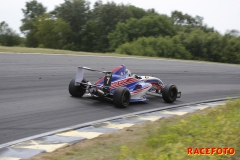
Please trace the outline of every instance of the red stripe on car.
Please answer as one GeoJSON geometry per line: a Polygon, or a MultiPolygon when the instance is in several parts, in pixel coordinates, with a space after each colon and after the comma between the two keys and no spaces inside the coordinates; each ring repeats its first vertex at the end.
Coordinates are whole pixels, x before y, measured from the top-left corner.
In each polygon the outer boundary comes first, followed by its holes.
{"type": "Polygon", "coordinates": [[[136,94],[142,91],[151,87],[152,86],[148,86],[137,90],[133,92],[131,92],[132,96],[134,94],[136,94]]]}
{"type": "Polygon", "coordinates": [[[115,88],[126,85],[132,83],[137,82],[139,81],[135,78],[131,77],[129,78],[127,78],[122,80],[116,81],[112,83],[110,88],[112,89],[115,88]]]}

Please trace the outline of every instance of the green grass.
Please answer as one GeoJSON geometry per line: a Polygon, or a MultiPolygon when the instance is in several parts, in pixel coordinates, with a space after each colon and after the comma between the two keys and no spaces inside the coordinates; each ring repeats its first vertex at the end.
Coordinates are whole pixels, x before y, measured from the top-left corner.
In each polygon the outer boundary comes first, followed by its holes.
{"type": "Polygon", "coordinates": [[[137,148],[132,148],[125,146],[122,147],[120,159],[139,159],[154,160],[171,159],[175,160],[194,159],[237,159],[237,156],[240,160],[240,117],[240,98],[237,101],[229,103],[223,107],[219,107],[212,109],[208,110],[205,114],[193,114],[185,117],[180,120],[170,122],[162,121],[159,124],[159,128],[156,132],[152,132],[142,146],[137,148]],[[187,147],[198,148],[222,148],[226,147],[233,148],[238,151],[235,156],[223,155],[209,155],[205,156],[195,155],[187,155],[187,147]]]}
{"type": "MultiPolygon", "coordinates": [[[[0,46],[0,52],[13,53],[33,53],[50,54],[62,54],[77,55],[81,55],[98,56],[108,56],[125,57],[134,57],[143,58],[147,58],[149,57],[143,56],[134,56],[122,54],[114,53],[94,53],[90,52],[74,51],[64,50],[52,49],[40,48],[36,48],[18,47],[14,47],[0,46]]],[[[170,58],[150,57],[149,58],[154,59],[158,58],[159,59],[170,59],[170,58]]]]}
{"type": "Polygon", "coordinates": [[[92,140],[87,140],[79,143],[73,146],[61,149],[53,153],[45,154],[33,158],[33,160],[45,159],[50,160],[131,160],[183,160],[192,159],[196,160],[215,159],[219,160],[224,159],[228,159],[235,160],[240,159],[240,99],[230,102],[229,102],[224,106],[220,106],[199,111],[182,116],[176,116],[159,120],[155,122],[151,122],[141,125],[136,125],[132,127],[124,129],[116,133],[106,134],[92,140]],[[200,148],[223,148],[225,147],[233,148],[237,151],[234,156],[226,155],[187,155],[187,147],[200,148]]]}
{"type": "MultiPolygon", "coordinates": [[[[85,52],[77,51],[59,50],[55,49],[37,48],[17,47],[14,47],[0,46],[0,52],[11,53],[33,53],[50,54],[62,54],[77,55],[81,55],[98,56],[107,56],[122,57],[139,58],[159,60],[175,60],[179,61],[179,60],[188,62],[211,63],[222,64],[222,63],[214,62],[210,62],[197,60],[193,60],[175,59],[171,58],[155,57],[140,56],[134,55],[130,55],[114,53],[97,53],[85,52]]],[[[236,64],[228,64],[231,65],[238,65],[236,64]]],[[[228,63],[223,63],[225,64],[227,64],[228,63]]]]}
{"type": "Polygon", "coordinates": [[[106,54],[96,53],[84,52],[80,52],[64,50],[51,49],[39,48],[35,48],[19,47],[12,47],[0,46],[0,52],[18,53],[35,53],[56,54],[68,54],[85,55],[107,55],[105,56],[109,55],[116,56],[121,54],[114,54],[116,53],[112,54],[113,53],[106,54]]]}
{"type": "Polygon", "coordinates": [[[113,53],[96,53],[88,52],[76,51],[62,50],[52,49],[40,48],[36,48],[18,47],[14,47],[0,46],[0,52],[11,53],[32,53],[49,54],[63,54],[76,55],[80,55],[97,56],[106,56],[123,57],[141,58],[158,59],[172,59],[170,58],[152,57],[140,56],[135,56],[123,54],[113,53]]]}

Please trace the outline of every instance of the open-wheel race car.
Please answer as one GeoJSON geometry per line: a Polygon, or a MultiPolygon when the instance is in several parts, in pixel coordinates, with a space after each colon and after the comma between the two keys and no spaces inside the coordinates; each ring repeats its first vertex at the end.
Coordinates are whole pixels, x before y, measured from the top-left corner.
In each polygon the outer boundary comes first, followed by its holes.
{"type": "Polygon", "coordinates": [[[85,94],[87,94],[94,97],[98,97],[106,99],[113,101],[113,102],[116,107],[123,108],[128,106],[130,102],[138,102],[147,101],[146,94],[151,93],[151,95],[155,94],[156,95],[162,95],[163,100],[168,103],[173,103],[176,99],[181,97],[181,92],[179,92],[177,86],[172,84],[164,85],[162,81],[158,78],[149,76],[140,76],[135,74],[131,74],[130,70],[124,65],[120,65],[112,70],[111,72],[106,71],[102,71],[96,70],[86,67],[79,66],[77,70],[76,76],[70,81],[69,88],[69,93],[74,97],[81,97],[85,94]],[[106,74],[93,84],[84,78],[84,71],[86,70],[101,73],[106,74]]]}

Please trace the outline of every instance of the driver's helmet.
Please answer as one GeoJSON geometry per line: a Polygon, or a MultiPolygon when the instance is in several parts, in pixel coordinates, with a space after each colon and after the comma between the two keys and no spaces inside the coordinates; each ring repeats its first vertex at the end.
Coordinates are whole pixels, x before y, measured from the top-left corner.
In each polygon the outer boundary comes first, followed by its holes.
{"type": "Polygon", "coordinates": [[[129,77],[131,77],[131,73],[130,70],[126,69],[125,72],[126,70],[126,75],[129,77]]]}

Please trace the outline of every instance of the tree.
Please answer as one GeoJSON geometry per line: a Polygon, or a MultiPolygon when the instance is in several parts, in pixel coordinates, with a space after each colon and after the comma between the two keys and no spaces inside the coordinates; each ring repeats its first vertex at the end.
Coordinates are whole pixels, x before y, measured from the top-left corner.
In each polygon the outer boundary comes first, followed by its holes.
{"type": "Polygon", "coordinates": [[[136,19],[132,18],[126,21],[126,23],[118,23],[116,27],[116,30],[108,35],[110,42],[111,49],[113,50],[119,46],[120,45],[125,43],[126,42],[131,42],[136,39],[140,37],[148,37],[152,36],[156,37],[161,36],[174,36],[176,33],[176,31],[171,19],[164,15],[157,15],[153,16],[146,16],[140,19],[136,19]]]}
{"type": "Polygon", "coordinates": [[[80,34],[82,38],[81,48],[83,51],[92,52],[97,52],[101,50],[102,49],[100,39],[101,31],[100,31],[96,22],[97,21],[91,20],[90,21],[89,19],[80,33],[80,34]]]}
{"type": "Polygon", "coordinates": [[[21,41],[21,40],[20,36],[11,29],[6,22],[5,23],[4,21],[0,23],[0,45],[7,46],[12,46],[19,45],[21,41]]]}
{"type": "Polygon", "coordinates": [[[90,2],[83,0],[65,0],[65,2],[56,7],[51,13],[52,14],[56,16],[61,18],[70,24],[72,31],[77,32],[81,31],[82,28],[85,24],[88,18],[88,14],[90,7],[90,2]]]}
{"type": "Polygon", "coordinates": [[[65,0],[64,3],[56,7],[51,13],[53,16],[62,18],[63,19],[70,24],[71,28],[73,32],[73,36],[69,43],[71,46],[70,48],[78,48],[78,50],[100,52],[107,52],[109,47],[109,41],[107,36],[110,32],[114,31],[117,23],[120,22],[126,22],[127,19],[132,18],[141,18],[148,15],[157,14],[153,11],[151,12],[131,5],[117,4],[114,2],[108,2],[105,4],[100,0],[94,3],[94,7],[91,11],[89,8],[90,3],[85,0],[65,0]]]}
{"type": "Polygon", "coordinates": [[[227,42],[224,42],[222,36],[218,33],[212,32],[208,32],[210,33],[205,32],[199,28],[195,28],[189,33],[183,32],[179,32],[175,37],[179,38],[182,44],[186,49],[188,51],[192,54],[192,59],[201,60],[205,60],[209,61],[220,62],[222,61],[222,57],[221,53],[227,42]]]}
{"type": "Polygon", "coordinates": [[[206,25],[203,24],[203,17],[198,16],[192,17],[191,15],[187,14],[183,14],[182,12],[178,11],[173,11],[171,14],[171,18],[173,19],[174,23],[177,27],[178,31],[190,32],[195,28],[199,28],[205,32],[215,32],[214,28],[210,28],[206,25]]]}
{"type": "Polygon", "coordinates": [[[182,12],[178,11],[173,11],[171,14],[172,19],[174,20],[174,24],[180,26],[190,25],[190,26],[194,27],[198,26],[202,26],[203,22],[203,18],[199,16],[196,16],[195,18],[187,14],[183,14],[182,12]]]}
{"type": "Polygon", "coordinates": [[[52,15],[58,18],[60,18],[67,22],[70,26],[72,31],[73,31],[73,35],[72,39],[69,39],[68,43],[71,43],[75,44],[79,51],[81,49],[80,46],[82,42],[81,38],[80,33],[82,30],[88,19],[88,15],[90,7],[90,2],[89,2],[85,0],[65,0],[64,3],[61,4],[54,9],[55,10],[51,12],[52,15]]]}
{"type": "Polygon", "coordinates": [[[46,7],[43,6],[42,3],[39,3],[35,0],[33,0],[25,3],[27,4],[25,5],[26,9],[22,9],[23,15],[24,13],[24,18],[20,21],[22,21],[22,26],[20,28],[21,32],[24,33],[27,39],[26,40],[26,46],[31,47],[37,47],[37,41],[34,37],[36,30],[33,25],[35,18],[42,14],[46,13],[46,7]]]}
{"type": "Polygon", "coordinates": [[[222,57],[222,62],[229,63],[231,63],[240,64],[240,37],[233,37],[229,39],[228,40],[226,45],[222,51],[221,55],[222,57]]]}
{"type": "Polygon", "coordinates": [[[20,28],[21,31],[26,34],[30,31],[29,30],[33,29],[33,25],[34,19],[40,15],[45,13],[46,11],[46,7],[45,7],[40,3],[39,3],[35,0],[33,0],[29,2],[26,2],[26,6],[25,4],[26,9],[22,9],[22,10],[24,14],[24,18],[21,20],[23,24],[22,25],[20,28]]]}
{"type": "Polygon", "coordinates": [[[38,47],[49,48],[58,49],[62,49],[64,45],[68,44],[67,43],[67,38],[70,36],[71,32],[70,25],[60,18],[51,18],[49,14],[45,14],[36,18],[35,22],[33,24],[36,29],[36,34],[33,36],[37,39],[38,43],[38,47]]]}
{"type": "Polygon", "coordinates": [[[240,36],[240,32],[237,30],[233,30],[235,29],[231,30],[227,30],[225,33],[225,36],[234,37],[239,37],[240,36]]]}
{"type": "Polygon", "coordinates": [[[119,22],[124,22],[131,17],[133,17],[133,15],[129,9],[125,6],[123,4],[117,5],[116,3],[112,2],[108,2],[105,4],[102,3],[102,1],[97,1],[94,6],[94,8],[92,12],[91,13],[91,19],[95,21],[95,23],[98,27],[99,31],[99,35],[98,40],[100,43],[101,48],[100,48],[99,52],[104,52],[108,51],[109,45],[108,36],[107,38],[108,33],[112,32],[115,28],[116,24],[119,22]]]}
{"type": "Polygon", "coordinates": [[[137,6],[130,5],[126,7],[128,7],[128,8],[131,12],[133,16],[130,18],[134,18],[139,19],[144,17],[145,16],[153,15],[157,14],[154,9],[150,10],[152,9],[147,10],[147,11],[141,8],[135,7],[137,6]]]}
{"type": "Polygon", "coordinates": [[[124,23],[130,18],[134,18],[138,19],[152,14],[157,14],[155,13],[151,13],[145,10],[131,5],[117,4],[114,2],[108,2],[105,4],[102,3],[102,1],[96,1],[94,5],[94,9],[89,13],[90,17],[90,20],[94,21],[95,24],[98,29],[97,40],[100,47],[98,51],[103,52],[111,51],[109,49],[109,42],[108,35],[109,33],[114,31],[116,28],[117,23],[121,22],[124,23]]]}

